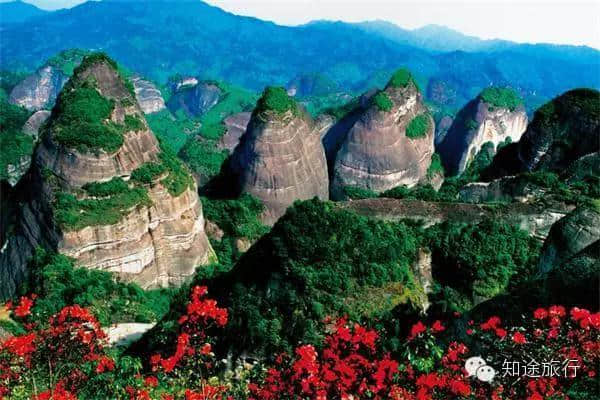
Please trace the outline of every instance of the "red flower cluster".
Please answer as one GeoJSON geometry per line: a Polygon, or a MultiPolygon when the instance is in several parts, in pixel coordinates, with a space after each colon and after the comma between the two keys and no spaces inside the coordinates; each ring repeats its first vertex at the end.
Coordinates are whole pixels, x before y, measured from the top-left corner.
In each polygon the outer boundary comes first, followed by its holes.
{"type": "Polygon", "coordinates": [[[200,357],[209,355],[211,351],[211,345],[205,341],[207,340],[206,329],[213,323],[218,327],[226,326],[228,315],[227,309],[218,307],[216,300],[205,298],[207,292],[207,288],[203,286],[195,286],[192,290],[189,303],[186,308],[186,314],[179,318],[180,330],[177,340],[177,345],[174,354],[166,358],[158,354],[152,356],[150,361],[154,371],[161,369],[167,373],[172,372],[178,365],[182,365],[186,356],[190,358],[194,356],[200,357]]]}
{"type": "Polygon", "coordinates": [[[353,396],[363,397],[368,394],[374,399],[387,399],[393,386],[393,381],[398,372],[399,364],[387,355],[377,356],[376,342],[378,337],[377,332],[355,324],[350,326],[344,318],[336,323],[332,333],[325,340],[325,346],[320,355],[312,345],[304,345],[296,349],[296,358],[291,360],[283,356],[278,359],[278,369],[272,368],[268,370],[264,385],[250,384],[249,388],[254,398],[266,400],[288,398],[300,398],[323,399],[334,398],[349,399],[353,396]]]}

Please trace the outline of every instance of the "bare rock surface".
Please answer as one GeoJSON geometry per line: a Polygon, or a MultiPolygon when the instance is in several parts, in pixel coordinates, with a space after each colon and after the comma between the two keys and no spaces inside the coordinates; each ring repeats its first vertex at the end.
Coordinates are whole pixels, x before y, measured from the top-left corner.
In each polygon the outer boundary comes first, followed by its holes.
{"type": "MultiPolygon", "coordinates": [[[[561,264],[593,243],[600,240],[600,210],[596,207],[580,207],[561,219],[553,225],[543,247],[539,265],[539,272],[546,273],[555,268],[560,267],[561,264]]],[[[600,253],[595,255],[600,258],[600,253]]]]}
{"type": "Polygon", "coordinates": [[[164,100],[160,91],[152,82],[143,79],[139,77],[134,77],[130,80],[133,83],[136,97],[139,105],[144,113],[149,114],[158,112],[166,108],[164,100]]]}
{"type": "MultiPolygon", "coordinates": [[[[121,124],[126,116],[137,117],[143,127],[125,130],[123,143],[119,149],[110,153],[103,150],[85,151],[68,148],[55,140],[51,123],[35,153],[30,180],[30,198],[20,211],[17,230],[0,251],[0,293],[2,297],[10,296],[27,273],[26,264],[36,246],[44,246],[74,258],[79,266],[115,272],[125,280],[137,282],[144,288],[178,285],[194,273],[196,266],[207,264],[217,259],[205,233],[202,207],[194,184],[190,183],[182,193],[174,196],[162,183],[165,173],[144,186],[150,203],[141,203],[126,212],[117,223],[99,223],[75,228],[59,226],[55,218],[56,193],[61,192],[70,193],[80,198],[85,195],[81,187],[87,183],[108,181],[117,176],[128,181],[132,172],[146,162],[160,162],[160,149],[156,139],[144,120],[142,112],[113,66],[105,61],[96,61],[71,79],[97,81],[96,89],[104,97],[115,100],[111,120],[121,124]]],[[[129,182],[129,186],[141,184],[129,182]]]]}
{"type": "Polygon", "coordinates": [[[22,131],[27,134],[31,136],[36,140],[38,139],[39,131],[43,123],[47,120],[51,113],[50,111],[46,110],[39,110],[31,115],[24,125],[22,131]]]}
{"type": "Polygon", "coordinates": [[[227,117],[224,121],[226,128],[226,133],[222,136],[217,145],[219,149],[225,149],[231,152],[238,144],[247,127],[251,117],[251,112],[240,112],[227,117]]]}
{"type": "Polygon", "coordinates": [[[49,65],[42,67],[14,87],[10,94],[9,101],[10,103],[22,106],[31,111],[34,111],[48,108],[52,106],[58,94],[69,78],[61,70],[49,65]]]}
{"type": "Polygon", "coordinates": [[[240,191],[249,193],[258,198],[264,203],[266,209],[262,218],[264,223],[273,224],[294,201],[310,199],[316,196],[325,201],[329,196],[328,186],[327,165],[318,127],[306,114],[287,111],[282,115],[277,115],[273,110],[262,113],[254,113],[246,130],[232,156],[231,167],[237,176],[240,191]]]}
{"type": "Polygon", "coordinates": [[[383,92],[392,103],[391,109],[387,111],[382,110],[373,102],[360,116],[349,131],[336,157],[333,175],[332,191],[336,191],[345,186],[354,186],[378,192],[384,191],[400,185],[414,186],[425,177],[433,155],[434,122],[423,102],[421,93],[411,80],[405,87],[394,87],[389,85],[383,92]],[[409,138],[406,134],[406,129],[413,118],[425,113],[429,120],[427,130],[422,137],[409,138]]]}
{"type": "Polygon", "coordinates": [[[518,142],[527,127],[528,120],[525,109],[521,106],[511,111],[507,108],[493,107],[478,97],[461,110],[438,147],[438,151],[441,155],[446,169],[455,175],[463,172],[481,149],[484,143],[491,142],[495,151],[499,145],[507,142],[518,142]]]}
{"type": "Polygon", "coordinates": [[[205,113],[218,103],[222,94],[222,90],[216,84],[209,82],[197,82],[195,85],[192,80],[190,83],[180,86],[167,102],[167,107],[174,113],[182,109],[189,117],[198,117],[205,113]]]}
{"type": "Polygon", "coordinates": [[[501,207],[476,204],[458,203],[442,203],[413,200],[385,198],[374,198],[336,203],[340,206],[369,217],[390,221],[397,221],[408,219],[424,223],[427,227],[446,221],[473,223],[489,218],[499,219],[518,226],[532,236],[543,240],[548,234],[552,225],[568,213],[573,210],[574,206],[561,203],[557,203],[550,206],[537,204],[517,203],[506,204],[501,207]]]}

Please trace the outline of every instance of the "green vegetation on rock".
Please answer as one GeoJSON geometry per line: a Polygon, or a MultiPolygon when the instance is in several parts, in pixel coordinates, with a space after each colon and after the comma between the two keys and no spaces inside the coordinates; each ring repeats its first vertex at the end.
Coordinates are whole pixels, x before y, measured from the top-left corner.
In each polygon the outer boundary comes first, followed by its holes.
{"type": "Polygon", "coordinates": [[[81,61],[89,52],[85,50],[79,49],[68,49],[61,52],[50,58],[45,64],[62,71],[60,72],[66,76],[70,76],[73,75],[74,71],[77,66],[81,61]]]}
{"type": "Polygon", "coordinates": [[[65,192],[55,193],[54,214],[56,221],[61,228],[67,230],[78,230],[87,226],[110,225],[116,224],[136,207],[141,206],[150,206],[151,202],[145,189],[141,187],[130,187],[119,182],[120,178],[114,178],[110,182],[103,184],[89,184],[88,189],[95,193],[111,193],[108,196],[96,199],[90,198],[79,199],[73,194],[65,192]]]}
{"type": "Polygon", "coordinates": [[[131,173],[131,179],[138,182],[145,184],[151,184],[155,179],[166,171],[166,167],[161,163],[150,162],[146,162],[136,169],[131,173]]]}
{"type": "Polygon", "coordinates": [[[378,93],[374,95],[372,99],[372,103],[377,107],[379,111],[388,112],[392,109],[393,105],[393,103],[387,94],[383,91],[379,91],[378,93]]]}
{"type": "Polygon", "coordinates": [[[32,310],[37,319],[44,320],[61,310],[64,306],[76,304],[89,308],[103,326],[118,322],[153,322],[159,320],[168,310],[173,291],[164,289],[145,291],[135,284],[119,282],[110,272],[77,267],[72,259],[66,256],[46,251],[40,248],[36,252],[29,266],[31,273],[29,279],[21,289],[22,293],[36,293],[38,297],[32,310]]]}
{"type": "Polygon", "coordinates": [[[541,245],[537,240],[518,228],[493,220],[485,220],[477,224],[466,224],[446,222],[428,229],[427,234],[430,249],[432,250],[433,272],[434,279],[442,286],[448,286],[458,292],[459,296],[441,299],[451,311],[465,311],[477,302],[505,292],[510,287],[516,285],[535,274],[537,270],[537,262],[541,245]]]}
{"type": "Polygon", "coordinates": [[[82,188],[86,191],[88,195],[95,197],[104,197],[116,195],[126,192],[130,188],[127,184],[122,178],[118,177],[113,177],[110,181],[104,182],[93,182],[85,184],[82,188]]]}
{"type": "Polygon", "coordinates": [[[415,139],[425,137],[430,128],[430,116],[427,112],[416,116],[410,121],[406,128],[406,136],[412,139],[415,139]]]}
{"type": "Polygon", "coordinates": [[[0,180],[9,178],[7,169],[9,165],[18,165],[23,157],[30,157],[33,151],[33,138],[27,135],[22,132],[22,127],[29,115],[28,111],[21,107],[10,104],[8,102],[0,100],[0,180]]]}
{"type": "Polygon", "coordinates": [[[222,165],[228,156],[228,152],[225,150],[217,150],[214,142],[201,140],[194,138],[190,138],[183,148],[179,151],[179,157],[184,160],[191,169],[205,180],[218,174],[222,165]]]}
{"type": "Polygon", "coordinates": [[[56,117],[52,121],[50,127],[57,142],[71,148],[75,148],[81,151],[95,150],[102,149],[108,152],[113,152],[119,149],[123,142],[123,135],[121,127],[109,120],[114,107],[114,101],[102,96],[95,87],[86,84],[82,86],[61,92],[53,113],[56,117]]]}
{"type": "Polygon", "coordinates": [[[492,87],[488,87],[481,92],[480,96],[483,101],[489,105],[494,107],[505,108],[510,109],[508,110],[513,111],[519,106],[523,105],[523,99],[512,89],[508,88],[492,87]]]}
{"type": "Polygon", "coordinates": [[[236,237],[244,237],[250,240],[255,240],[267,232],[268,228],[260,220],[260,216],[264,209],[262,202],[258,199],[248,194],[242,194],[238,199],[216,199],[202,198],[203,209],[205,218],[215,223],[227,234],[236,237]]]}
{"type": "Polygon", "coordinates": [[[388,83],[388,86],[399,88],[400,87],[406,87],[410,82],[414,82],[411,72],[407,69],[402,68],[394,72],[388,83]]]}
{"type": "Polygon", "coordinates": [[[231,317],[224,339],[237,349],[252,349],[256,354],[270,357],[283,349],[293,348],[298,342],[311,343],[322,334],[321,322],[327,315],[338,316],[348,314],[351,318],[372,317],[388,311],[400,303],[411,303],[417,291],[410,268],[415,258],[419,242],[417,229],[403,223],[390,223],[369,219],[339,208],[332,203],[313,200],[296,203],[275,225],[271,231],[264,236],[242,257],[231,271],[224,276],[208,282],[212,295],[229,307],[231,317]],[[370,298],[367,293],[377,290],[392,294],[388,297],[370,298]],[[248,333],[241,337],[238,332],[248,333]]]}
{"type": "Polygon", "coordinates": [[[377,193],[371,190],[354,186],[346,186],[342,189],[346,197],[352,200],[372,198],[378,197],[377,193]]]}
{"type": "Polygon", "coordinates": [[[431,162],[429,167],[428,168],[427,173],[427,177],[430,178],[437,174],[444,174],[444,169],[442,164],[440,155],[437,153],[433,153],[431,158],[431,162]]]}
{"type": "Polygon", "coordinates": [[[289,96],[284,87],[276,87],[268,86],[263,92],[257,103],[255,111],[257,113],[262,113],[270,111],[273,111],[278,114],[283,114],[288,111],[292,111],[295,115],[298,111],[298,106],[294,99],[289,96]]]}

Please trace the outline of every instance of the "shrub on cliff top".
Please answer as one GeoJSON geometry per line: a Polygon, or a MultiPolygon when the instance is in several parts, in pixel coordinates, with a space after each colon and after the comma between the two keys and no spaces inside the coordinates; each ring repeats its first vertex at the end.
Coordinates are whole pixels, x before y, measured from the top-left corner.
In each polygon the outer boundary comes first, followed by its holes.
{"type": "Polygon", "coordinates": [[[256,111],[260,113],[268,111],[274,111],[279,115],[291,110],[295,113],[297,110],[297,104],[287,93],[283,87],[267,87],[263,92],[261,98],[257,101],[256,111]]]}
{"type": "Polygon", "coordinates": [[[377,108],[381,111],[388,112],[392,109],[393,105],[392,101],[386,93],[382,91],[380,91],[374,96],[373,96],[372,100],[373,104],[377,106],[377,108]]]}
{"type": "Polygon", "coordinates": [[[523,99],[513,90],[509,88],[489,87],[481,92],[480,96],[483,101],[488,104],[492,106],[509,109],[511,111],[515,110],[518,107],[523,104],[523,99]]]}
{"type": "Polygon", "coordinates": [[[114,101],[104,97],[94,88],[87,84],[70,90],[64,90],[61,94],[53,113],[56,116],[52,124],[55,141],[71,148],[75,148],[81,151],[100,149],[110,152],[118,150],[124,141],[121,126],[108,121],[114,108],[114,101]]]}
{"type": "Polygon", "coordinates": [[[430,127],[430,118],[429,114],[425,113],[416,116],[412,119],[406,128],[406,136],[412,139],[425,137],[430,127]]]}
{"type": "Polygon", "coordinates": [[[388,83],[388,86],[399,88],[397,87],[405,87],[413,80],[411,72],[407,69],[403,68],[400,68],[393,74],[388,83]]]}

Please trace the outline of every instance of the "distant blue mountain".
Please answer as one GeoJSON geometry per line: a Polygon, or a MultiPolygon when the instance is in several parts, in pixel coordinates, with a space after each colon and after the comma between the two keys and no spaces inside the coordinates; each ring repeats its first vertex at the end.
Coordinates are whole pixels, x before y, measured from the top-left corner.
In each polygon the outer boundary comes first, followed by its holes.
{"type": "Polygon", "coordinates": [[[585,47],[544,45],[525,45],[502,41],[481,40],[438,26],[429,26],[413,31],[406,31],[392,24],[377,21],[360,24],[320,21],[297,27],[281,26],[254,18],[237,16],[197,0],[157,0],[151,1],[107,0],[100,2],[88,2],[67,10],[61,10],[34,18],[20,24],[2,23],[2,44],[0,52],[4,68],[33,68],[65,48],[79,48],[105,51],[125,66],[160,82],[177,73],[224,80],[255,90],[271,84],[284,85],[297,77],[316,72],[331,80],[344,90],[358,92],[373,86],[385,84],[391,72],[401,66],[409,67],[432,102],[444,100],[443,106],[456,109],[490,85],[512,86],[522,94],[532,107],[573,87],[600,87],[600,51],[585,47]],[[452,96],[439,95],[446,89],[452,92],[452,96]]]}
{"type": "Polygon", "coordinates": [[[5,3],[0,3],[0,24],[4,25],[7,24],[23,22],[35,17],[41,16],[49,13],[48,11],[42,10],[33,5],[18,0],[5,3]]]}

